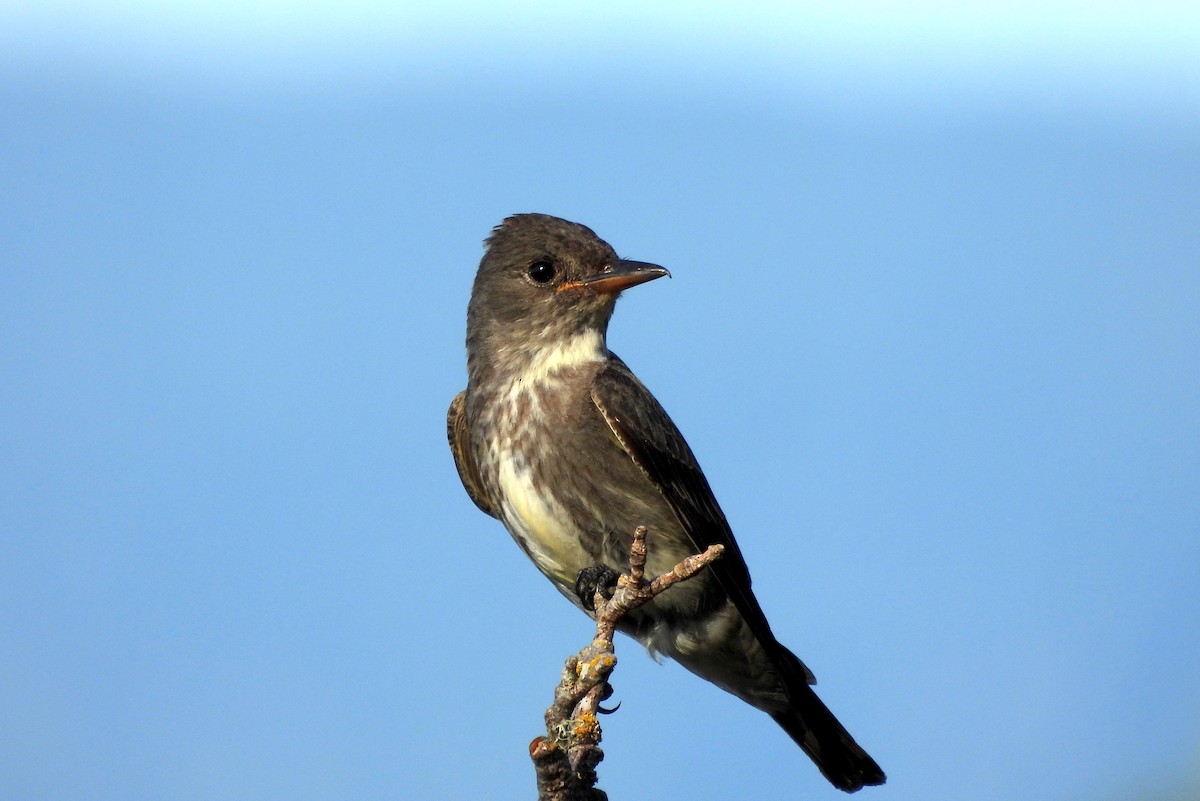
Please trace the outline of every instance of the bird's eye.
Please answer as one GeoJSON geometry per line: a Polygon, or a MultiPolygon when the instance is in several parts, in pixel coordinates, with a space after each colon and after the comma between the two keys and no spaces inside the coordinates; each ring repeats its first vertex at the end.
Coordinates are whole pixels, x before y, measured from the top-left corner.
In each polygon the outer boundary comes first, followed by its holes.
{"type": "Polygon", "coordinates": [[[541,259],[531,264],[528,270],[528,274],[533,281],[540,284],[546,284],[553,280],[556,274],[556,268],[550,259],[541,259]]]}

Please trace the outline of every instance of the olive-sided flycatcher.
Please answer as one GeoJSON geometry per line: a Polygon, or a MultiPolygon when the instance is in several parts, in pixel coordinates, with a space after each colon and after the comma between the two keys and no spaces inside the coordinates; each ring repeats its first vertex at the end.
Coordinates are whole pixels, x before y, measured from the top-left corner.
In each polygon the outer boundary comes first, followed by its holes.
{"type": "Polygon", "coordinates": [[[607,327],[620,291],[668,274],[659,266],[620,259],[611,247],[585,226],[538,213],[510,216],[492,232],[475,279],[467,313],[468,387],[451,402],[448,418],[449,441],[464,488],[480,509],[501,521],[524,551],[563,594],[588,612],[575,583],[586,568],[626,569],[634,530],[643,524],[649,531],[648,575],[664,573],[685,557],[720,542],[725,555],[693,579],[677,585],[625,617],[621,629],[647,646],[768,714],[798,743],[832,784],[846,792],[885,782],[885,775],[810,688],[814,676],[797,657],[777,641],[751,589],[749,572],[728,524],[689,446],[657,400],[606,344],[607,327]]]}

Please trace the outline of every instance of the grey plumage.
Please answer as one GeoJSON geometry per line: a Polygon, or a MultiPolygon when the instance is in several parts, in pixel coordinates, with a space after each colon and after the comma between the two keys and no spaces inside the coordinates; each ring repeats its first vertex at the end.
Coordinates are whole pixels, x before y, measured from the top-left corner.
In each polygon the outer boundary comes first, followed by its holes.
{"type": "Polygon", "coordinates": [[[480,510],[500,520],[543,573],[578,606],[573,586],[580,569],[596,564],[625,569],[633,530],[641,524],[649,528],[649,574],[659,573],[715,542],[726,546],[725,556],[697,578],[676,586],[626,618],[621,630],[772,716],[811,757],[831,783],[847,792],[886,780],[883,773],[811,690],[812,672],[776,640],[753,593],[747,566],[695,457],[663,408],[620,359],[606,349],[605,334],[619,290],[667,274],[657,266],[624,261],[588,228],[552,217],[531,214],[512,216],[495,229],[477,273],[468,312],[468,388],[450,404],[448,435],[463,485],[480,510]]]}

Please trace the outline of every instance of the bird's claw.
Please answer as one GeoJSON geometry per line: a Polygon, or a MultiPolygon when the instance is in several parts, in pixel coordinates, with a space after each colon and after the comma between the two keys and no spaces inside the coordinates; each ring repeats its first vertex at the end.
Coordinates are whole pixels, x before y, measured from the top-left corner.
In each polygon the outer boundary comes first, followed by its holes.
{"type": "Polygon", "coordinates": [[[575,592],[582,605],[589,611],[595,612],[595,596],[598,591],[606,598],[611,598],[617,585],[620,573],[613,569],[604,565],[597,564],[585,568],[580,571],[575,582],[575,592]]]}

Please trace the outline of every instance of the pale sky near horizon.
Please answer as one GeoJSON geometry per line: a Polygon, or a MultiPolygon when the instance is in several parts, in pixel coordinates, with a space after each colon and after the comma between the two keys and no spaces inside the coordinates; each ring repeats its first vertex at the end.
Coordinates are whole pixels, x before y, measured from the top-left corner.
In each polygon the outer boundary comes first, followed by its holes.
{"type": "MultiPolygon", "coordinates": [[[[484,236],[508,213],[539,210],[587,223],[625,256],[667,265],[674,277],[629,291],[617,307],[609,342],[654,391],[688,438],[732,523],[775,631],[819,676],[818,692],[889,773],[889,784],[859,797],[923,801],[1194,799],[1200,788],[1200,12],[1188,3],[777,3],[640,5],[50,2],[0,5],[0,708],[0,798],[13,801],[535,797],[527,754],[564,658],[589,640],[590,627],[462,492],[444,441],[444,409],[464,383],[464,310],[484,236]]],[[[770,719],[623,639],[599,776],[611,798],[840,798],[770,719]]]]}

